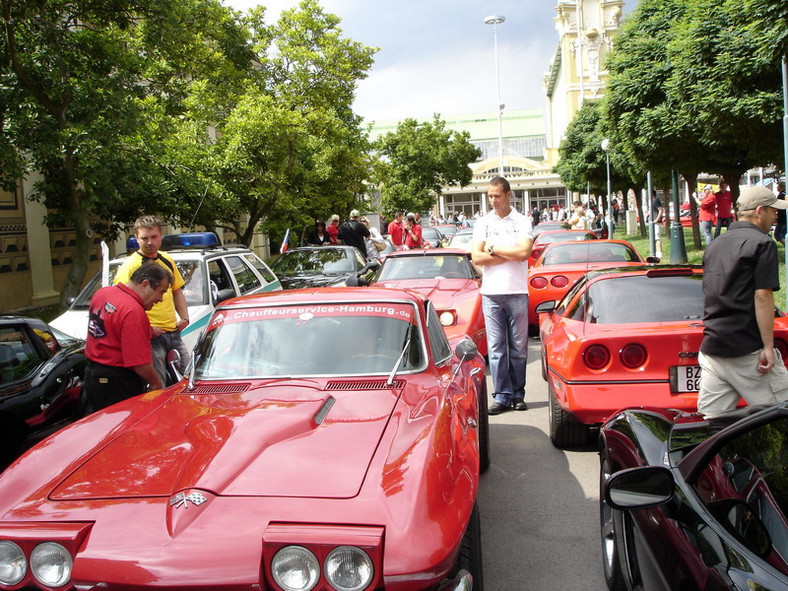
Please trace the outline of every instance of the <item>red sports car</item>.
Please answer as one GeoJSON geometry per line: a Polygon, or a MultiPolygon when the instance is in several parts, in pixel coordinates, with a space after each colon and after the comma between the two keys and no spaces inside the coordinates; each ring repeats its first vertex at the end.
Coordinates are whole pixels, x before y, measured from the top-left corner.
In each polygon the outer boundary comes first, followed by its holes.
{"type": "MultiPolygon", "coordinates": [[[[592,427],[597,427],[616,411],[622,408],[644,405],[696,411],[700,372],[697,359],[703,331],[702,269],[698,266],[643,266],[593,271],[577,282],[560,303],[545,301],[536,310],[542,314],[540,325],[542,372],[548,383],[550,438],[557,447],[585,445],[592,427]]],[[[775,317],[775,346],[785,358],[788,338],[788,317],[775,317]]]]}
{"type": "MultiPolygon", "coordinates": [[[[576,242],[561,242],[548,244],[537,261],[528,270],[528,323],[534,330],[538,327],[539,319],[535,309],[541,302],[549,300],[559,301],[579,278],[591,270],[616,266],[639,265],[647,262],[629,242],[618,240],[593,240],[576,242]]],[[[648,262],[659,262],[656,258],[649,258],[648,262]]]]}
{"type": "Polygon", "coordinates": [[[484,383],[484,360],[470,340],[462,338],[453,352],[430,301],[418,294],[374,287],[296,290],[228,300],[218,307],[196,349],[196,368],[178,384],[124,401],[75,423],[28,451],[0,477],[0,589],[230,590],[234,591],[483,589],[477,498],[479,474],[488,452],[484,383]]]}
{"type": "Polygon", "coordinates": [[[376,275],[374,281],[377,285],[388,287],[413,290],[423,294],[433,301],[438,312],[440,320],[449,339],[453,341],[466,335],[473,340],[482,355],[487,355],[486,336],[480,290],[480,278],[471,260],[470,254],[461,249],[442,248],[438,249],[399,251],[388,255],[376,275]]]}
{"type": "Polygon", "coordinates": [[[531,265],[536,262],[547,244],[559,242],[593,240],[598,238],[593,231],[583,230],[550,230],[538,234],[534,240],[532,251],[528,263],[531,265]]]}

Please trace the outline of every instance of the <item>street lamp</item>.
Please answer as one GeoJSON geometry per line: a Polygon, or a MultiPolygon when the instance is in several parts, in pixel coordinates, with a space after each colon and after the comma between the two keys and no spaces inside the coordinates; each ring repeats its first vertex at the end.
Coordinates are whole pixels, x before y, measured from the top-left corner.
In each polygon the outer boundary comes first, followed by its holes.
{"type": "Polygon", "coordinates": [[[613,240],[613,228],[611,204],[611,186],[610,167],[609,152],[610,142],[608,138],[604,138],[601,143],[601,147],[605,153],[606,157],[607,194],[606,220],[608,229],[608,238],[613,240]]]}
{"type": "Polygon", "coordinates": [[[496,77],[497,102],[498,106],[498,141],[499,163],[499,175],[503,177],[503,146],[502,123],[502,115],[505,104],[501,102],[500,89],[499,63],[498,56],[497,29],[497,25],[505,22],[505,17],[501,15],[491,15],[484,18],[484,23],[493,26],[494,34],[495,59],[496,77]]]}

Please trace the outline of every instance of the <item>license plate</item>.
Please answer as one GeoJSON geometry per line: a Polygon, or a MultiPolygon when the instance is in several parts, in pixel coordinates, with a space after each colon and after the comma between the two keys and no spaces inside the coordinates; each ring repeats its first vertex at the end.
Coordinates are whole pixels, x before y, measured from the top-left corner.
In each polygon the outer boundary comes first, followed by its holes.
{"type": "Polygon", "coordinates": [[[671,393],[691,393],[698,392],[700,385],[700,375],[701,373],[700,366],[694,365],[692,366],[672,366],[670,369],[670,385],[671,393]]]}

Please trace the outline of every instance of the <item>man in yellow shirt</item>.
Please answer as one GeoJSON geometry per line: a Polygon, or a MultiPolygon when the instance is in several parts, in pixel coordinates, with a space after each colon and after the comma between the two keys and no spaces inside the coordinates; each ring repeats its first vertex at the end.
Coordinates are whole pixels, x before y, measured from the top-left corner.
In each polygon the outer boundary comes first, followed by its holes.
{"type": "Polygon", "coordinates": [[[176,349],[181,353],[182,367],[188,363],[189,352],[183,343],[180,332],[189,324],[189,316],[187,302],[182,290],[185,283],[173,259],[167,254],[159,251],[162,241],[162,223],[156,216],[142,216],[136,220],[134,226],[139,248],[131,254],[119,269],[115,278],[115,284],[128,282],[135,270],[144,264],[159,264],[172,274],[172,281],[162,300],[147,311],[153,332],[152,346],[153,364],[163,383],[167,386],[166,356],[169,349],[176,349]]]}

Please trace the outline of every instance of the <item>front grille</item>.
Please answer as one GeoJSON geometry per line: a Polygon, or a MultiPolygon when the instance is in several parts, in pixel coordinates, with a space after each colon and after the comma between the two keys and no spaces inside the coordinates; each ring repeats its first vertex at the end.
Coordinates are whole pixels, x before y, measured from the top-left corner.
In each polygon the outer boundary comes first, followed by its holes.
{"type": "Polygon", "coordinates": [[[405,386],[405,380],[395,380],[391,385],[387,384],[387,380],[383,379],[379,380],[366,380],[344,381],[332,381],[327,383],[325,390],[331,391],[344,390],[378,390],[401,389],[405,386]]]}

